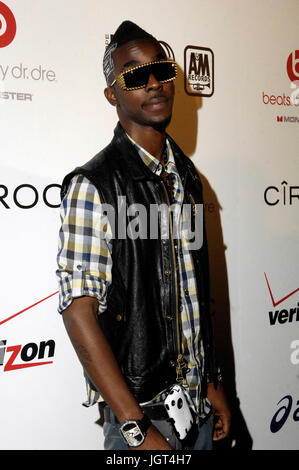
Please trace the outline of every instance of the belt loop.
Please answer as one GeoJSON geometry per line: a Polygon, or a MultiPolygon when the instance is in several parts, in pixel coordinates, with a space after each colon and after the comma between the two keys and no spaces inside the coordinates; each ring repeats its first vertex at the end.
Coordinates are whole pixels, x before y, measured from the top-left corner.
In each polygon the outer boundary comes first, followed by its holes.
{"type": "Polygon", "coordinates": [[[118,421],[115,415],[109,406],[110,419],[113,424],[118,424],[118,421]]]}
{"type": "Polygon", "coordinates": [[[111,409],[108,405],[105,405],[104,410],[104,421],[105,421],[112,424],[119,424],[119,422],[117,418],[111,409]]]}

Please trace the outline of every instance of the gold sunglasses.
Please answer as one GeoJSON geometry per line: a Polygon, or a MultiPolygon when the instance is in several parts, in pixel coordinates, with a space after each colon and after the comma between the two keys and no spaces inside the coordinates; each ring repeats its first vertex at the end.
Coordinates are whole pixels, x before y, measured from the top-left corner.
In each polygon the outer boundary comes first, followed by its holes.
{"type": "Polygon", "coordinates": [[[175,61],[171,60],[164,60],[160,61],[155,61],[132,67],[119,74],[111,84],[112,87],[116,83],[124,90],[130,91],[143,88],[147,85],[150,75],[153,74],[157,80],[161,83],[169,82],[175,80],[177,73],[177,66],[175,61]]]}

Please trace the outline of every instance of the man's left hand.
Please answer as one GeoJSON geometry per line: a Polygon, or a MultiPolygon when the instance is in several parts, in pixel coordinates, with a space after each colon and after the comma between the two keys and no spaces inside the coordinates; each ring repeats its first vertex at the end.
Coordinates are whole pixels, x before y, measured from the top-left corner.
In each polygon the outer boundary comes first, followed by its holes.
{"type": "Polygon", "coordinates": [[[221,384],[218,384],[216,389],[213,383],[209,383],[207,397],[211,404],[213,408],[215,420],[213,438],[214,441],[220,440],[228,436],[230,428],[231,419],[231,415],[223,388],[221,384]]]}

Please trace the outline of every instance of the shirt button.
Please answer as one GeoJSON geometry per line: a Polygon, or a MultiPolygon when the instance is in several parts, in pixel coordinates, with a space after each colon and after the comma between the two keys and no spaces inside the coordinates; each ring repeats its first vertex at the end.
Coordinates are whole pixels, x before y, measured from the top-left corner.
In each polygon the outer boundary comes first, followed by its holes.
{"type": "Polygon", "coordinates": [[[117,321],[121,321],[122,319],[122,317],[119,313],[117,316],[116,314],[116,319],[117,321]]]}
{"type": "Polygon", "coordinates": [[[173,319],[172,315],[168,314],[166,317],[167,320],[170,321],[173,319]]]}
{"type": "Polygon", "coordinates": [[[166,269],[164,272],[166,276],[169,276],[170,274],[170,270],[166,269]]]}

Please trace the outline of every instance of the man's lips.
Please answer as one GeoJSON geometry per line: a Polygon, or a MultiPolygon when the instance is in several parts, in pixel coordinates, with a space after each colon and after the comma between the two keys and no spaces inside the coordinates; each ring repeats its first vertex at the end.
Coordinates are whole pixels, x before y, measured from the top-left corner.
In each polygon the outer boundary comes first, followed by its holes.
{"type": "Polygon", "coordinates": [[[144,108],[159,109],[164,107],[168,102],[168,98],[165,96],[153,96],[143,103],[142,107],[144,108]]]}

